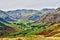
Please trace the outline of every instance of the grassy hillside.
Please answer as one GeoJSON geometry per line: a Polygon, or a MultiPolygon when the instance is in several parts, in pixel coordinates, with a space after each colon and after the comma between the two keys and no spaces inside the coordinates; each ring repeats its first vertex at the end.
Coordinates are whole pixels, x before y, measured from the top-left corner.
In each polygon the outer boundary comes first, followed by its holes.
{"type": "Polygon", "coordinates": [[[37,35],[42,35],[46,37],[53,37],[51,36],[56,37],[60,37],[60,19],[59,21],[60,17],[60,10],[56,10],[58,9],[55,10],[51,12],[47,13],[41,17],[41,18],[36,21],[29,20],[25,21],[27,20],[22,21],[24,20],[16,20],[18,21],[8,23],[4,21],[4,20],[0,18],[0,34],[1,36],[0,37],[31,37],[37,35]]]}
{"type": "Polygon", "coordinates": [[[51,12],[49,12],[42,16],[41,18],[34,22],[35,23],[41,22],[45,23],[49,26],[52,24],[56,23],[60,23],[60,10],[57,9],[51,12]]]}
{"type": "Polygon", "coordinates": [[[36,34],[38,35],[43,35],[49,37],[51,36],[60,37],[60,23],[59,23],[46,27],[46,29],[39,33],[36,34]]]}

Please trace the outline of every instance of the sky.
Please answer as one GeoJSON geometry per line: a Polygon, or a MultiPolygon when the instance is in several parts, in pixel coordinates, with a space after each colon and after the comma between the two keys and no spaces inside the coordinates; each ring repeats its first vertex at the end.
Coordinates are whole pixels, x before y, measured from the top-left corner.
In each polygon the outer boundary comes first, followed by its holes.
{"type": "Polygon", "coordinates": [[[0,0],[0,9],[4,10],[8,10],[19,9],[36,9],[49,8],[53,8],[60,7],[60,0],[0,0]]]}

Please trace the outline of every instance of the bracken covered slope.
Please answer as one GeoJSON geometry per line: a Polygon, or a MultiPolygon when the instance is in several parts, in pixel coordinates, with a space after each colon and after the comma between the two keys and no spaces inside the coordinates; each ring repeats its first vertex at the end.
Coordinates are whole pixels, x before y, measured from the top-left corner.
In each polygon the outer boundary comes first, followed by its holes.
{"type": "Polygon", "coordinates": [[[43,22],[47,24],[48,25],[50,25],[56,23],[60,23],[60,10],[59,9],[55,9],[57,10],[52,11],[48,13],[47,13],[41,17],[41,18],[34,22],[34,23],[43,22]]]}

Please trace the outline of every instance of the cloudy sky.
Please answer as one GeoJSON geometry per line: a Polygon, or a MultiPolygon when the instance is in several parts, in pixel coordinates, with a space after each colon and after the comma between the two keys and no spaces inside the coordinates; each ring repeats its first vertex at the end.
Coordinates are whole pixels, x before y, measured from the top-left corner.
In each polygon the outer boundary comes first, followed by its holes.
{"type": "Polygon", "coordinates": [[[0,0],[0,9],[5,10],[17,9],[28,8],[39,9],[44,8],[48,8],[53,7],[51,8],[60,7],[60,0],[0,0]]]}

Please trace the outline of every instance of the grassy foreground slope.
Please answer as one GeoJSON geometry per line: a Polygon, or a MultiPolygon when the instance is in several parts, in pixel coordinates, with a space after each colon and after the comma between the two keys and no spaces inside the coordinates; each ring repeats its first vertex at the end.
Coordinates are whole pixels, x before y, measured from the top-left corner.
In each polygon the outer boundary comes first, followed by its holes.
{"type": "Polygon", "coordinates": [[[0,40],[60,40],[60,37],[44,37],[40,35],[36,35],[38,36],[27,37],[23,37],[11,38],[0,38],[0,40]]]}
{"type": "Polygon", "coordinates": [[[43,35],[47,37],[52,37],[52,36],[56,37],[60,37],[60,23],[59,23],[46,27],[46,29],[39,33],[37,34],[42,35],[43,35]]]}

